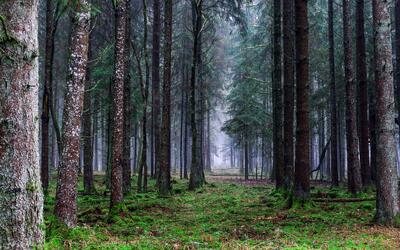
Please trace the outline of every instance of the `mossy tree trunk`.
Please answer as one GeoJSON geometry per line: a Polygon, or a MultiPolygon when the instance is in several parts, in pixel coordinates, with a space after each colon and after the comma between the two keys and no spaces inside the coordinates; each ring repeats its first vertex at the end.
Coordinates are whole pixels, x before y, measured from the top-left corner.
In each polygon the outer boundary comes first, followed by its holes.
{"type": "Polygon", "coordinates": [[[80,152],[80,140],[84,93],[88,54],[88,46],[90,22],[90,5],[88,0],[79,0],[74,4],[72,17],[73,29],[71,34],[70,51],[70,59],[68,65],[67,86],[64,102],[63,123],[62,146],[61,157],[58,170],[58,175],[55,210],[55,214],[61,222],[65,224],[69,227],[74,227],[77,222],[77,182],[80,152]]]}
{"type": "Polygon", "coordinates": [[[0,31],[0,73],[1,77],[0,82],[0,164],[1,168],[0,175],[0,249],[23,249],[42,248],[44,239],[42,230],[43,222],[43,199],[40,178],[39,151],[39,122],[38,99],[39,86],[38,47],[38,0],[23,1],[5,0],[0,2],[0,17],[2,24],[0,31]]]}

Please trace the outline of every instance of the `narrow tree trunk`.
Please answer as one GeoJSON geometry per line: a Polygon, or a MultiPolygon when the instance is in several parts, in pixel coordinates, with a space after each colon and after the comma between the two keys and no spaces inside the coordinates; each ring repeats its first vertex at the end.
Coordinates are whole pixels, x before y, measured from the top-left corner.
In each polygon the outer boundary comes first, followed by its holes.
{"type": "Polygon", "coordinates": [[[395,137],[396,129],[394,121],[395,114],[394,107],[393,79],[392,74],[393,69],[392,62],[391,25],[389,7],[390,4],[388,0],[373,0],[373,10],[375,43],[376,73],[376,110],[377,117],[376,121],[377,135],[377,173],[377,198],[376,221],[381,224],[390,225],[394,225],[399,223],[398,219],[400,211],[399,206],[399,196],[397,166],[397,154],[395,137]]]}
{"type": "Polygon", "coordinates": [[[132,123],[132,118],[131,120],[132,112],[131,89],[130,66],[131,66],[130,51],[131,46],[130,45],[130,31],[131,27],[130,20],[130,3],[128,3],[126,14],[127,14],[126,28],[125,55],[125,64],[124,95],[124,119],[123,142],[123,152],[122,156],[123,172],[123,193],[126,194],[131,191],[131,152],[131,145],[132,123]]]}
{"type": "Polygon", "coordinates": [[[358,120],[359,122],[359,134],[360,140],[359,144],[361,169],[362,183],[365,187],[371,185],[371,171],[369,161],[369,142],[368,119],[368,93],[367,82],[366,61],[365,40],[364,17],[364,0],[357,0],[356,3],[356,58],[357,76],[357,80],[359,88],[359,98],[358,96],[359,104],[358,120]]]}
{"type": "Polygon", "coordinates": [[[294,164],[294,62],[295,58],[294,51],[294,45],[295,41],[294,34],[294,6],[292,0],[283,0],[283,32],[284,36],[283,45],[283,61],[284,75],[283,73],[284,81],[284,156],[284,186],[285,190],[290,191],[292,187],[293,180],[294,164]]]}
{"type": "Polygon", "coordinates": [[[346,85],[346,127],[347,149],[348,171],[348,188],[351,193],[355,194],[361,191],[361,185],[362,185],[360,168],[359,153],[358,149],[359,143],[357,133],[356,115],[355,94],[355,87],[353,74],[352,51],[351,38],[352,30],[350,20],[350,0],[343,0],[343,36],[344,58],[344,62],[346,85]]]}
{"type": "Polygon", "coordinates": [[[160,151],[161,142],[160,137],[160,90],[159,92],[160,84],[160,34],[161,30],[160,11],[160,0],[153,0],[153,22],[152,45],[152,116],[153,134],[155,161],[155,175],[158,181],[159,181],[160,157],[161,156],[160,151]]]}
{"type": "Polygon", "coordinates": [[[142,131],[142,152],[141,165],[140,167],[142,171],[143,179],[143,186],[139,188],[139,191],[147,192],[147,181],[148,173],[147,154],[148,156],[147,147],[147,141],[148,136],[147,131],[147,109],[149,90],[149,68],[147,48],[147,39],[148,35],[147,28],[147,5],[145,0],[143,0],[143,9],[144,27],[143,46],[145,65],[145,81],[141,80],[141,90],[143,105],[142,131]]]}
{"type": "MultiPolygon", "coordinates": [[[[83,148],[83,157],[84,179],[84,192],[87,194],[92,194],[95,190],[94,186],[93,173],[93,162],[92,127],[92,96],[91,94],[92,82],[90,69],[89,66],[86,72],[85,86],[84,101],[83,105],[82,126],[83,148]]],[[[92,32],[89,36],[88,58],[89,62],[93,59],[93,54],[91,50],[92,46],[91,45],[93,41],[92,32]]]]}
{"type": "Polygon", "coordinates": [[[42,121],[41,134],[42,134],[41,153],[41,176],[42,186],[45,192],[47,192],[49,181],[49,131],[50,109],[50,105],[52,105],[52,67],[54,56],[54,34],[55,30],[54,25],[54,17],[53,13],[54,9],[53,2],[54,1],[48,0],[46,2],[46,36],[45,59],[45,72],[43,96],[42,117],[41,116],[42,121]]]}
{"type": "Polygon", "coordinates": [[[164,63],[163,86],[163,94],[162,117],[161,140],[160,174],[159,191],[160,195],[169,195],[171,191],[170,171],[171,169],[171,137],[170,133],[171,127],[171,115],[170,113],[171,103],[172,59],[172,34],[173,6],[172,0],[165,0],[164,35],[164,63]]]}
{"type": "Polygon", "coordinates": [[[122,177],[123,168],[122,163],[123,141],[124,119],[124,93],[125,71],[125,65],[126,61],[125,59],[126,25],[127,17],[126,12],[127,8],[127,4],[126,0],[116,1],[115,12],[115,51],[114,80],[112,88],[112,116],[111,120],[112,124],[112,131],[111,144],[112,148],[111,177],[111,193],[110,210],[123,201],[123,182],[122,177]]]}
{"type": "Polygon", "coordinates": [[[335,51],[334,36],[333,13],[333,0],[328,0],[328,30],[329,52],[329,56],[330,78],[330,109],[331,113],[330,115],[330,119],[331,143],[331,172],[332,186],[336,187],[339,185],[338,170],[338,162],[337,158],[338,154],[338,141],[337,137],[338,133],[337,122],[337,108],[336,87],[335,64],[335,51]]]}
{"type": "Polygon", "coordinates": [[[44,241],[42,229],[43,221],[43,199],[40,178],[39,151],[39,123],[37,119],[39,115],[38,106],[39,80],[38,45],[38,1],[32,1],[22,5],[20,1],[5,0],[0,2],[0,10],[1,20],[7,30],[2,29],[1,40],[0,89],[0,164],[1,168],[0,185],[0,249],[42,249],[44,241]]]}
{"type": "Polygon", "coordinates": [[[199,42],[200,34],[202,26],[202,0],[192,0],[193,25],[194,30],[193,35],[194,36],[193,43],[193,59],[191,73],[190,96],[190,107],[191,105],[190,113],[191,117],[192,151],[192,156],[190,176],[189,185],[189,190],[194,190],[200,187],[204,184],[204,179],[203,170],[201,164],[201,157],[200,153],[201,141],[199,137],[199,127],[197,123],[197,117],[196,113],[198,106],[196,109],[196,75],[198,64],[199,42]]]}
{"type": "Polygon", "coordinates": [[[82,118],[84,91],[88,52],[90,20],[90,6],[87,0],[80,0],[74,5],[73,24],[73,30],[71,34],[70,53],[70,60],[67,68],[68,70],[67,88],[64,100],[63,125],[62,143],[63,143],[58,171],[58,176],[56,196],[55,213],[59,220],[69,227],[74,227],[77,222],[77,178],[79,163],[81,122],[82,118]]]}
{"type": "Polygon", "coordinates": [[[296,45],[296,59],[297,63],[296,68],[296,90],[297,102],[296,119],[297,121],[295,155],[295,196],[300,199],[306,199],[309,197],[310,187],[310,182],[309,178],[310,170],[310,157],[309,146],[310,140],[309,109],[309,79],[308,36],[308,17],[307,0],[295,0],[296,45]]]}
{"type": "Polygon", "coordinates": [[[249,144],[248,139],[246,136],[244,139],[244,172],[245,180],[248,180],[249,178],[249,144]]]}
{"type": "Polygon", "coordinates": [[[273,75],[273,140],[274,148],[273,146],[275,176],[276,184],[276,188],[282,188],[284,185],[284,164],[283,139],[282,118],[283,120],[282,111],[283,104],[282,101],[282,71],[281,66],[282,62],[281,53],[281,0],[274,0],[274,28],[273,51],[274,68],[273,75]]]}

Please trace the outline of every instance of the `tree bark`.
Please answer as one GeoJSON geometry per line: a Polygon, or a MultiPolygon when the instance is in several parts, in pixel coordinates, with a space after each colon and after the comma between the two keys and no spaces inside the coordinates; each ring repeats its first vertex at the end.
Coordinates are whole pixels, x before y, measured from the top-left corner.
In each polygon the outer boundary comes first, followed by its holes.
{"type": "Polygon", "coordinates": [[[310,168],[310,154],[309,150],[310,138],[309,111],[309,77],[308,36],[308,17],[307,0],[295,0],[296,45],[296,90],[297,102],[296,119],[297,121],[295,153],[295,196],[299,199],[308,199],[310,190],[310,182],[309,178],[310,168]]]}
{"type": "Polygon", "coordinates": [[[284,70],[283,74],[284,88],[284,136],[283,134],[284,142],[284,186],[285,190],[290,191],[292,187],[293,180],[294,164],[294,58],[295,60],[294,47],[295,40],[294,35],[294,5],[292,0],[283,0],[283,51],[283,66],[284,70]]]}
{"type": "Polygon", "coordinates": [[[49,132],[50,110],[50,105],[52,105],[52,67],[54,56],[54,32],[55,32],[53,11],[54,11],[53,1],[47,0],[46,3],[46,36],[45,59],[45,74],[43,90],[43,95],[42,118],[41,116],[42,122],[41,133],[42,137],[41,150],[41,177],[42,185],[44,192],[47,192],[48,187],[49,183],[49,132]]]}
{"type": "Polygon", "coordinates": [[[361,173],[359,157],[359,143],[357,133],[356,115],[355,94],[355,87],[353,73],[352,51],[351,38],[352,30],[350,20],[350,0],[343,0],[343,38],[344,58],[344,62],[346,85],[346,128],[347,150],[348,172],[348,188],[350,192],[354,194],[360,192],[362,184],[361,177],[361,173]]]}
{"type": "Polygon", "coordinates": [[[0,164],[1,168],[0,179],[0,249],[30,249],[43,247],[44,239],[42,230],[43,218],[43,198],[40,177],[39,152],[39,124],[38,97],[39,93],[38,32],[38,0],[24,1],[6,0],[0,2],[0,16],[2,25],[0,38],[1,42],[0,47],[0,73],[1,77],[0,84],[0,164]]]}
{"type": "Polygon", "coordinates": [[[88,0],[80,0],[74,5],[73,24],[73,30],[71,34],[70,53],[70,60],[68,64],[67,88],[64,100],[62,143],[61,158],[59,163],[55,210],[55,214],[60,221],[70,227],[74,227],[77,222],[77,175],[79,165],[80,145],[80,137],[83,106],[84,89],[87,66],[90,20],[90,6],[88,0]]]}
{"type": "Polygon", "coordinates": [[[377,168],[377,198],[376,221],[381,224],[390,225],[395,225],[398,221],[400,211],[399,206],[399,196],[397,166],[397,154],[395,137],[396,129],[394,121],[395,116],[394,105],[393,81],[392,70],[393,72],[392,59],[391,28],[391,21],[389,9],[390,1],[386,0],[373,0],[373,10],[375,43],[376,73],[376,106],[377,150],[376,154],[377,168]]]}
{"type": "Polygon", "coordinates": [[[161,149],[160,168],[160,172],[159,193],[162,195],[169,195],[171,191],[171,178],[170,174],[171,168],[171,137],[170,133],[171,127],[171,117],[170,110],[171,106],[172,62],[172,34],[173,6],[172,0],[165,0],[164,25],[164,61],[163,84],[163,95],[162,116],[161,139],[161,149]]]}
{"type": "Polygon", "coordinates": [[[338,136],[337,113],[337,108],[336,87],[335,64],[334,26],[333,23],[333,0],[328,0],[328,30],[329,52],[329,56],[330,78],[330,108],[331,112],[330,117],[331,128],[330,126],[331,136],[331,145],[330,149],[331,153],[331,172],[332,186],[339,187],[338,168],[338,159],[337,161],[338,153],[338,141],[337,136],[338,136]]]}
{"type": "Polygon", "coordinates": [[[125,42],[126,42],[127,0],[122,0],[120,1],[116,1],[115,12],[115,54],[114,79],[112,89],[112,116],[111,120],[112,124],[112,130],[111,145],[112,149],[111,172],[111,197],[110,208],[111,210],[116,206],[122,202],[123,198],[122,173],[123,169],[122,162],[123,140],[124,120],[124,97],[125,69],[126,64],[125,53],[126,47],[125,42]]]}
{"type": "MultiPolygon", "coordinates": [[[[92,87],[92,83],[91,74],[89,66],[86,71],[85,88],[83,108],[84,108],[82,118],[83,119],[82,124],[83,150],[84,185],[84,192],[89,195],[95,191],[94,185],[93,174],[93,162],[92,127],[92,96],[90,92],[92,87]]],[[[88,53],[88,57],[89,63],[93,58],[93,54],[91,50],[91,46],[93,37],[90,33],[89,38],[88,53]]]]}
{"type": "Polygon", "coordinates": [[[368,92],[367,83],[366,60],[365,36],[364,19],[364,0],[356,0],[356,57],[357,79],[359,89],[358,93],[359,107],[358,117],[359,125],[359,134],[360,140],[359,144],[361,169],[362,183],[365,187],[371,185],[371,172],[369,160],[369,140],[368,117],[368,92]]]}
{"type": "Polygon", "coordinates": [[[189,183],[189,190],[194,190],[202,186],[205,182],[204,178],[203,169],[201,165],[201,161],[202,155],[200,155],[201,151],[201,139],[199,135],[199,127],[197,123],[197,116],[196,112],[198,108],[196,104],[196,76],[198,64],[199,50],[199,43],[200,35],[202,27],[202,10],[203,0],[192,0],[193,26],[194,30],[193,35],[194,36],[193,43],[193,57],[191,73],[190,94],[190,109],[191,123],[192,145],[192,156],[190,176],[189,183]]]}
{"type": "Polygon", "coordinates": [[[274,69],[273,74],[273,148],[276,189],[284,187],[284,158],[283,145],[283,126],[282,122],[283,116],[282,108],[283,104],[282,99],[282,67],[281,44],[281,0],[274,0],[274,27],[273,50],[274,69]]]}
{"type": "Polygon", "coordinates": [[[153,23],[152,46],[152,118],[154,142],[155,164],[155,176],[159,181],[160,158],[160,148],[161,144],[160,135],[160,75],[160,32],[161,34],[160,1],[158,0],[153,0],[153,23]]]}
{"type": "Polygon", "coordinates": [[[131,191],[131,145],[132,123],[132,110],[131,89],[131,83],[130,70],[131,62],[130,55],[131,57],[130,34],[131,25],[130,18],[130,1],[127,4],[127,9],[126,13],[127,17],[126,24],[126,30],[125,53],[125,64],[124,95],[124,118],[123,141],[123,152],[122,156],[123,172],[123,193],[126,194],[131,191]]]}

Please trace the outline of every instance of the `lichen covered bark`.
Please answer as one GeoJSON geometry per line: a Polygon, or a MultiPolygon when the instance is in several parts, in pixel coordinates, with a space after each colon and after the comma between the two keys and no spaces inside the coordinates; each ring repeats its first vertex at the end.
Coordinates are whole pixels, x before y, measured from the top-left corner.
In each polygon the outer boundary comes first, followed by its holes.
{"type": "Polygon", "coordinates": [[[375,46],[376,70],[376,79],[375,83],[376,95],[376,126],[377,146],[376,151],[377,173],[376,187],[377,185],[377,201],[376,218],[377,222],[381,224],[392,225],[396,223],[396,219],[399,215],[399,195],[397,173],[397,154],[395,138],[396,129],[395,122],[393,79],[391,32],[391,24],[389,8],[390,1],[386,0],[373,0],[373,12],[374,24],[375,46]]]}
{"type": "Polygon", "coordinates": [[[39,153],[39,124],[38,101],[39,78],[38,69],[38,0],[5,0],[0,2],[0,17],[3,24],[0,28],[0,133],[0,240],[0,249],[23,249],[42,248],[43,242],[43,234],[41,228],[43,221],[42,211],[43,207],[43,199],[40,178],[39,153]]]}
{"type": "Polygon", "coordinates": [[[88,52],[88,44],[90,20],[90,8],[89,1],[85,0],[79,0],[74,7],[74,11],[72,19],[73,23],[73,30],[71,35],[70,52],[70,57],[68,65],[68,72],[62,125],[63,127],[61,157],[58,170],[58,178],[56,195],[55,214],[59,220],[69,227],[75,226],[77,221],[77,172],[79,165],[80,142],[81,126],[85,80],[86,76],[88,52]]]}
{"type": "Polygon", "coordinates": [[[115,55],[114,78],[112,89],[112,136],[111,141],[112,147],[111,192],[111,203],[110,207],[112,208],[117,205],[123,200],[122,179],[122,163],[123,141],[124,119],[124,92],[125,70],[125,65],[126,61],[125,57],[126,27],[126,16],[127,4],[125,0],[116,1],[115,16],[116,14],[115,29],[115,36],[116,40],[115,47],[115,55]]]}

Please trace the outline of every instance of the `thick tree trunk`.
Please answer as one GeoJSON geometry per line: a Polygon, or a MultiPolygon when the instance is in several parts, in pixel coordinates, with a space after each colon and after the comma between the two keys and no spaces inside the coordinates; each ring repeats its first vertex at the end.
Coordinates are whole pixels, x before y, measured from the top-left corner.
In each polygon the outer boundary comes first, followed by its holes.
{"type": "Polygon", "coordinates": [[[346,128],[347,150],[348,172],[348,188],[350,192],[354,194],[360,192],[362,184],[361,177],[361,173],[359,157],[359,143],[357,133],[356,115],[355,94],[355,87],[353,73],[352,51],[351,38],[352,31],[350,19],[351,12],[350,11],[350,0],[343,0],[343,36],[344,58],[344,62],[346,85],[346,128]]]}
{"type": "Polygon", "coordinates": [[[127,2],[126,0],[116,1],[115,14],[116,19],[115,22],[115,55],[114,78],[112,89],[112,116],[111,120],[112,124],[111,149],[112,153],[111,168],[111,196],[110,209],[113,209],[117,205],[123,201],[123,184],[122,176],[123,168],[122,163],[123,141],[124,119],[124,93],[125,71],[126,61],[125,56],[126,48],[125,44],[126,40],[127,2]]]}
{"type": "Polygon", "coordinates": [[[282,121],[283,117],[282,110],[283,105],[282,98],[282,73],[281,38],[281,0],[274,0],[274,27],[273,50],[274,69],[273,74],[273,148],[275,176],[276,184],[276,188],[282,188],[284,185],[284,172],[283,131],[282,127],[283,127],[282,121]]]}
{"type": "Polygon", "coordinates": [[[58,171],[58,176],[56,196],[55,213],[59,220],[69,227],[74,227],[77,222],[77,173],[79,165],[81,124],[83,107],[84,90],[87,65],[89,37],[90,19],[90,6],[88,0],[80,0],[74,5],[73,24],[73,30],[71,34],[70,53],[70,60],[68,66],[68,71],[67,88],[64,100],[63,125],[62,143],[63,143],[58,171]]]}
{"type": "Polygon", "coordinates": [[[294,166],[294,59],[295,61],[294,46],[295,41],[294,32],[294,5],[292,0],[283,0],[283,32],[284,36],[283,43],[283,66],[284,70],[283,74],[284,86],[284,158],[284,188],[288,191],[292,189],[294,166]]]}
{"type": "Polygon", "coordinates": [[[155,175],[158,180],[159,181],[160,157],[160,148],[161,144],[160,135],[160,79],[160,34],[161,30],[160,5],[160,0],[153,0],[153,22],[152,45],[152,119],[154,151],[155,175]]]}
{"type": "MultiPolygon", "coordinates": [[[[88,67],[86,72],[85,87],[83,110],[82,121],[83,152],[84,184],[84,193],[89,194],[95,191],[94,185],[93,174],[93,162],[92,127],[92,97],[90,92],[92,86],[90,69],[88,67]]],[[[88,61],[90,61],[94,58],[91,50],[92,36],[93,35],[89,35],[88,61]]]]}
{"type": "Polygon", "coordinates": [[[0,2],[0,15],[7,32],[1,28],[0,76],[0,168],[0,249],[30,249],[43,247],[44,239],[42,230],[43,218],[43,199],[40,178],[39,151],[39,123],[37,119],[39,115],[38,106],[39,78],[38,55],[39,51],[38,44],[38,1],[34,0],[25,2],[6,0],[0,2]]]}
{"type": "Polygon", "coordinates": [[[369,146],[368,111],[368,92],[367,83],[366,60],[365,36],[364,19],[364,0],[357,0],[356,3],[356,58],[357,76],[357,80],[359,88],[359,98],[358,96],[359,104],[358,120],[359,122],[359,134],[360,140],[359,145],[361,170],[362,182],[365,187],[371,185],[371,172],[369,160],[369,146]]]}
{"type": "Polygon", "coordinates": [[[190,97],[190,114],[191,118],[192,150],[192,156],[190,176],[189,185],[189,190],[194,190],[202,186],[205,182],[204,178],[203,169],[201,165],[201,161],[202,155],[200,155],[201,151],[201,139],[199,135],[199,126],[197,123],[197,112],[198,108],[196,104],[197,97],[196,96],[196,76],[198,64],[199,48],[199,43],[200,35],[202,27],[202,10],[203,0],[192,0],[193,26],[194,30],[193,35],[194,36],[193,43],[193,59],[191,72],[190,97]]]}
{"type": "Polygon", "coordinates": [[[329,52],[329,56],[330,78],[330,109],[331,111],[330,118],[331,144],[331,148],[330,146],[331,156],[331,177],[333,186],[339,186],[338,169],[338,159],[337,161],[338,153],[338,141],[337,136],[338,136],[337,113],[337,108],[336,87],[335,64],[334,34],[333,15],[333,0],[328,0],[328,30],[329,52]]]}
{"type": "Polygon", "coordinates": [[[296,71],[296,90],[297,102],[296,119],[297,121],[295,155],[295,196],[300,199],[307,199],[309,195],[310,187],[309,172],[310,174],[310,154],[309,150],[310,136],[309,113],[309,71],[308,44],[308,17],[307,0],[295,0],[295,5],[296,41],[296,56],[297,60],[296,71]]]}
{"type": "Polygon", "coordinates": [[[164,8],[165,8],[164,18],[164,62],[163,85],[163,95],[162,116],[161,139],[161,149],[160,168],[160,172],[159,193],[162,195],[169,195],[171,191],[171,178],[170,174],[171,168],[171,117],[170,110],[171,106],[172,62],[172,34],[173,6],[172,0],[166,0],[164,8]]]}
{"type": "Polygon", "coordinates": [[[377,167],[377,198],[376,221],[381,224],[392,225],[397,224],[400,211],[399,206],[399,196],[397,166],[397,154],[395,137],[396,129],[394,120],[395,116],[394,105],[393,80],[392,73],[393,69],[392,62],[391,23],[389,8],[390,1],[386,0],[373,0],[373,10],[375,43],[376,73],[376,106],[377,150],[376,160],[378,164],[377,167]]]}

